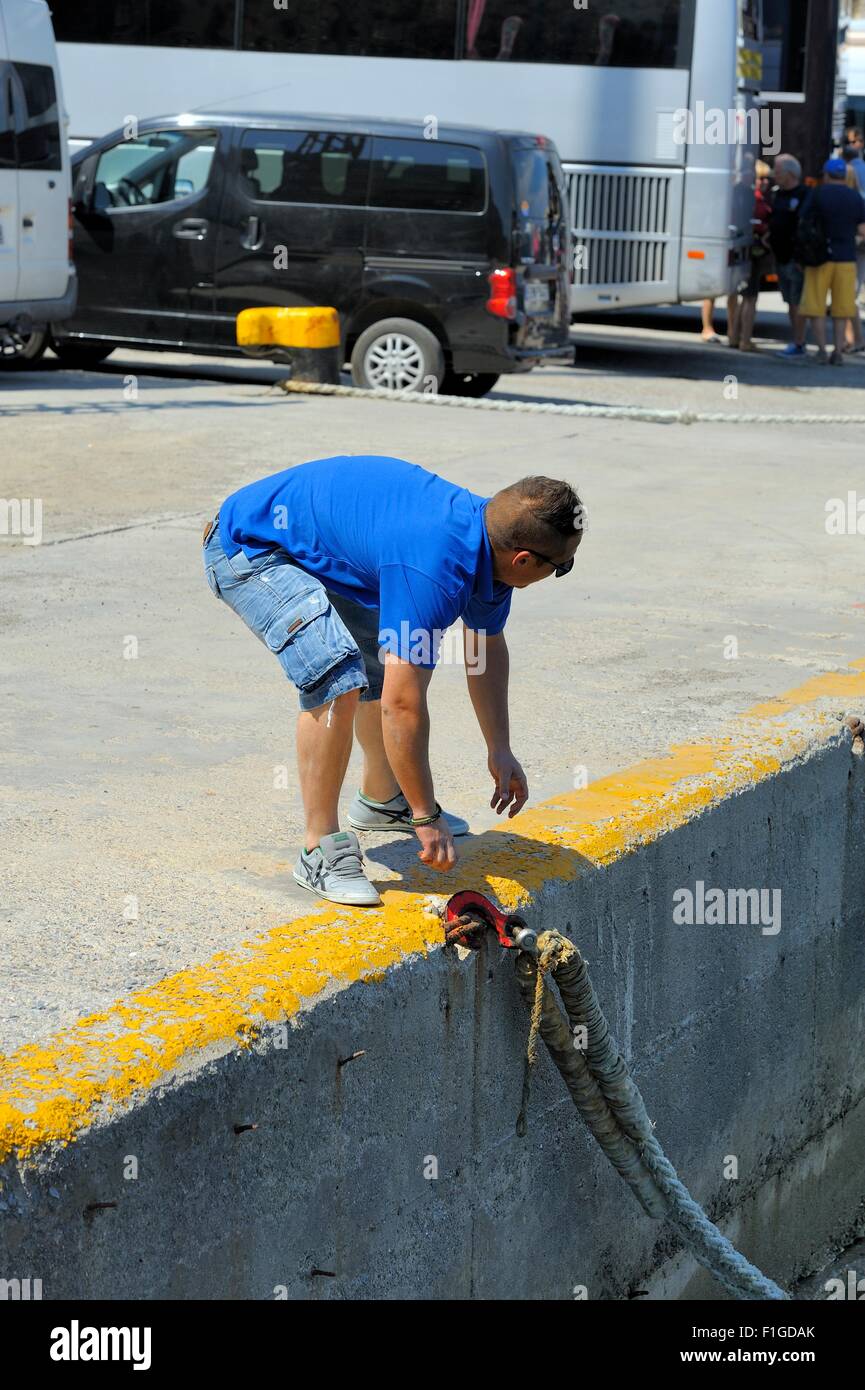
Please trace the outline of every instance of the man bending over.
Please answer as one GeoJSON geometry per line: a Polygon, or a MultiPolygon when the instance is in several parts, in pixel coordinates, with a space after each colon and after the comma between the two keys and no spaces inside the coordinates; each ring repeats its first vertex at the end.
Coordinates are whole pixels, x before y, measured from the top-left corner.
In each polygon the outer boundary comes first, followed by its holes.
{"type": "Polygon", "coordinates": [[[417,834],[423,864],[447,872],[458,860],[453,837],[468,833],[468,823],[443,811],[436,800],[430,767],[427,693],[444,633],[458,618],[463,620],[469,695],[488,751],[488,767],[495,785],[491,806],[514,817],[529,797],[525,775],[510,746],[508,710],[508,652],[504,633],[513,591],[571,571],[584,528],[581,500],[567,483],[529,477],[486,499],[399,458],[346,456],[313,461],[250,484],[228,498],[204,530],[204,565],[212,592],[234,610],[275,655],[300,694],[296,752],[307,833],[293,875],[301,885],[332,902],[375,906],[381,899],[365,874],[356,830],[399,830],[417,834]],[[363,781],[348,810],[349,831],[340,830],[338,803],[356,731],[364,756],[363,781]]]}

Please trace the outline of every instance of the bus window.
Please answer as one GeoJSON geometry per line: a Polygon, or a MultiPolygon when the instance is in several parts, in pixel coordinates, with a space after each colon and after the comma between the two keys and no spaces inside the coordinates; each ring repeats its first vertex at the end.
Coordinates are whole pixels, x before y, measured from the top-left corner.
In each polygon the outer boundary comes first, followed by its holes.
{"type": "Polygon", "coordinates": [[[370,197],[370,207],[473,213],[482,212],[486,205],[486,165],[482,153],[473,147],[433,141],[378,137],[374,140],[370,197]]]}
{"type": "Polygon", "coordinates": [[[797,94],[805,91],[805,55],[809,4],[808,0],[763,0],[763,87],[765,91],[797,94]]]}
{"type": "Polygon", "coordinates": [[[277,8],[271,0],[243,0],[241,48],[278,52],[323,53],[364,56],[454,59],[457,28],[458,0],[423,0],[423,4],[409,5],[403,0],[316,0],[311,5],[295,0],[287,8],[277,8]]]}
{"type": "Polygon", "coordinates": [[[166,0],[150,0],[146,3],[130,0],[51,0],[52,18],[57,41],[178,47],[233,48],[235,29],[234,0],[166,0]]]}
{"type": "Polygon", "coordinates": [[[15,168],[17,159],[11,63],[0,61],[0,168],[15,168]]]}
{"type": "Polygon", "coordinates": [[[244,134],[241,151],[242,190],[254,201],[265,201],[356,206],[365,204],[368,175],[368,139],[362,134],[335,132],[247,130],[244,134]]]}
{"type": "Polygon", "coordinates": [[[757,42],[760,38],[760,0],[739,0],[740,16],[740,26],[741,36],[747,41],[757,42]]]}
{"type": "Polygon", "coordinates": [[[54,75],[50,65],[15,62],[13,66],[22,87],[26,111],[25,124],[18,132],[18,165],[20,169],[58,170],[62,169],[59,119],[54,75]]]}
{"type": "Polygon", "coordinates": [[[598,0],[586,9],[552,0],[468,0],[465,37],[465,55],[468,59],[533,63],[617,66],[649,68],[674,68],[690,66],[695,0],[611,0],[609,6],[598,0]]]}

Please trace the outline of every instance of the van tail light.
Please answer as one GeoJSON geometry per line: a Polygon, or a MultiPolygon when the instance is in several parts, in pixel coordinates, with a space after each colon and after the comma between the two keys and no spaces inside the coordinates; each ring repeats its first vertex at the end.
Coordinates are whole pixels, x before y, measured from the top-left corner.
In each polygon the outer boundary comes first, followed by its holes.
{"type": "Polygon", "coordinates": [[[71,197],[68,201],[68,258],[71,264],[74,258],[74,226],[73,205],[71,197]]]}
{"type": "Polygon", "coordinates": [[[515,319],[517,311],[516,271],[512,267],[493,270],[488,277],[490,296],[486,304],[487,311],[493,315],[507,319],[515,319]]]}

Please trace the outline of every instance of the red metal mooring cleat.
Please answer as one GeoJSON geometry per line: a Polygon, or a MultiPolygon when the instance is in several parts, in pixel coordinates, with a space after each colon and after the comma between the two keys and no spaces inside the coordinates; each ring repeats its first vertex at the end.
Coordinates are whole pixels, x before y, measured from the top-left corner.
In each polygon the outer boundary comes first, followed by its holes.
{"type": "MultiPolygon", "coordinates": [[[[502,913],[490,900],[480,893],[473,890],[464,890],[453,895],[446,905],[444,919],[446,935],[465,916],[473,917],[482,921],[496,933],[500,945],[510,949],[519,946],[531,950],[536,942],[536,935],[526,925],[522,918],[515,915],[502,913]]],[[[481,933],[472,932],[464,936],[449,937],[451,942],[473,950],[481,950],[481,933]]]]}

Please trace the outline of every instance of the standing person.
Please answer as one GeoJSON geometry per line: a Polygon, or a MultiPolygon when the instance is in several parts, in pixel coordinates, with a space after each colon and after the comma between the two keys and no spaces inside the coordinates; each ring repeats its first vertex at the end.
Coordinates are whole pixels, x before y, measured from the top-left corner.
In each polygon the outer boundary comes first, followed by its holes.
{"type": "Polygon", "coordinates": [[[852,171],[856,185],[861,193],[865,196],[865,160],[862,147],[853,145],[847,145],[842,152],[842,156],[848,169],[848,173],[852,171]]]}
{"type": "MultiPolygon", "coordinates": [[[[844,150],[843,157],[847,166],[847,185],[854,188],[863,196],[863,208],[865,208],[865,160],[862,156],[862,149],[849,144],[844,150]]],[[[865,336],[862,328],[861,315],[857,314],[852,326],[852,332],[848,331],[848,342],[847,351],[853,353],[865,353],[865,336]]],[[[865,289],[865,244],[860,241],[857,247],[857,307],[862,301],[863,289],[865,289]]]]}
{"type": "Polygon", "coordinates": [[[753,237],[750,255],[750,271],[748,283],[742,293],[742,298],[730,338],[730,346],[746,353],[759,351],[752,342],[758,299],[763,278],[771,269],[771,249],[769,239],[769,221],[772,210],[770,198],[771,172],[768,165],[759,159],[756,165],[756,180],[754,214],[752,219],[753,237]]]}
{"type": "Polygon", "coordinates": [[[569,484],[531,476],[485,499],[402,459],[350,455],[308,462],[246,486],[228,498],[204,532],[204,568],[212,592],[234,610],[276,657],[299,693],[298,770],[306,823],[305,841],[294,868],[294,880],[319,896],[339,904],[376,905],[380,896],[365,875],[356,830],[399,830],[417,835],[422,863],[445,872],[458,860],[453,837],[469,832],[467,823],[443,812],[436,799],[429,759],[430,718],[426,698],[443,634],[459,617],[463,621],[468,692],[488,752],[487,766],[496,788],[490,805],[513,817],[529,799],[526,777],[511,749],[508,710],[509,655],[504,633],[514,591],[572,571],[585,524],[581,502],[569,484]],[[355,730],[364,753],[363,783],[348,809],[349,832],[340,828],[338,806],[355,730]]]}
{"type": "Polygon", "coordinates": [[[804,271],[795,258],[795,239],[800,213],[809,195],[809,190],[803,182],[801,163],[791,154],[779,154],[774,163],[775,186],[772,197],[772,211],[769,221],[769,237],[779,281],[779,289],[787,306],[793,339],[778,356],[788,360],[806,358],[807,323],[798,310],[804,287],[804,271]]]}
{"type": "Polygon", "coordinates": [[[806,265],[804,292],[800,310],[812,326],[818,347],[817,361],[821,364],[842,365],[846,326],[858,315],[856,296],[857,236],[865,236],[865,212],[861,195],[846,185],[847,168],[843,159],[829,159],[824,166],[824,183],[812,192],[800,219],[800,237],[805,231],[806,224],[821,224],[825,234],[825,258],[820,264],[806,265]],[[825,321],[827,298],[830,294],[834,333],[834,349],[830,357],[827,353],[825,321]]]}

